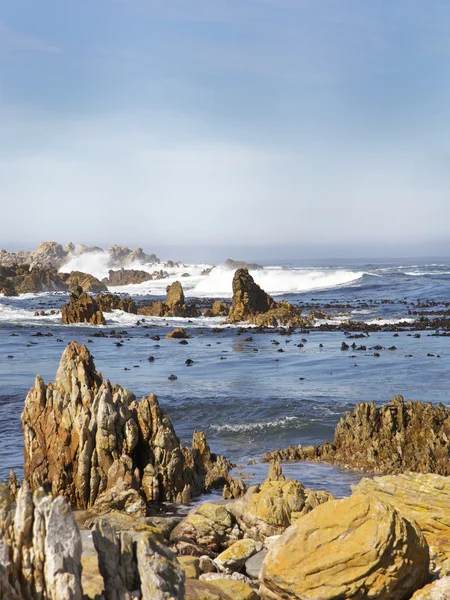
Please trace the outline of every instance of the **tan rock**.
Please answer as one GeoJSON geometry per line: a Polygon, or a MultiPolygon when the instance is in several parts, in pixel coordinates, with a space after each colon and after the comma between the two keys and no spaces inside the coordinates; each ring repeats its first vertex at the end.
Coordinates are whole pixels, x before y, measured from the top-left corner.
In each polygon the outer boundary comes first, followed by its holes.
{"type": "Polygon", "coordinates": [[[170,339],[174,338],[175,339],[185,339],[190,337],[186,332],[184,328],[179,327],[174,329],[166,335],[166,338],[170,339]]]}
{"type": "Polygon", "coordinates": [[[450,577],[446,576],[431,583],[427,585],[423,588],[419,590],[412,596],[411,600],[450,600],[450,577]]]}
{"type": "Polygon", "coordinates": [[[106,323],[105,319],[96,301],[78,286],[70,295],[69,302],[62,307],[62,322],[66,324],[77,323],[85,323],[99,325],[105,325],[106,323]]]}
{"type": "Polygon", "coordinates": [[[255,590],[249,585],[243,582],[224,578],[222,579],[215,579],[208,582],[211,585],[228,595],[235,600],[258,600],[259,597],[255,590]]]}
{"type": "Polygon", "coordinates": [[[397,509],[404,518],[416,521],[429,545],[432,559],[445,574],[450,574],[450,479],[439,475],[431,474],[408,473],[410,474],[395,475],[362,480],[359,485],[352,487],[355,493],[369,494],[397,509]]]}
{"type": "Polygon", "coordinates": [[[185,573],[186,579],[198,579],[200,575],[200,561],[198,557],[190,556],[178,556],[178,561],[185,573]]]}
{"type": "Polygon", "coordinates": [[[216,557],[215,562],[218,566],[220,570],[227,571],[240,571],[241,569],[249,558],[258,552],[262,550],[263,546],[262,543],[246,538],[248,539],[242,539],[237,541],[222,552],[216,557]]]}
{"type": "Polygon", "coordinates": [[[185,594],[185,600],[235,600],[234,596],[231,596],[210,582],[195,580],[197,579],[186,579],[185,594]]]}
{"type": "Polygon", "coordinates": [[[69,287],[69,291],[74,291],[77,287],[81,287],[84,292],[100,292],[107,291],[106,285],[94,276],[90,274],[85,273],[78,271],[72,271],[65,280],[65,284],[69,287]]]}
{"type": "Polygon", "coordinates": [[[262,598],[269,600],[284,599],[320,600],[353,599],[406,600],[425,583],[429,572],[429,553],[426,541],[416,524],[405,519],[393,508],[380,502],[372,496],[356,494],[344,500],[330,501],[318,507],[300,519],[286,531],[274,545],[264,560],[260,576],[262,598]]]}

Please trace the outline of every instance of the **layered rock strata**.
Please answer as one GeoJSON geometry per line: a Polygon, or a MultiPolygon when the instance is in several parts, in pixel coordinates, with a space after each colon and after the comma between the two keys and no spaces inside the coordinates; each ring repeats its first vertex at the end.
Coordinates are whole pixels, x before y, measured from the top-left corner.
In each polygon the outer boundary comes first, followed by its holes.
{"type": "Polygon", "coordinates": [[[119,385],[113,386],[96,371],[91,355],[86,347],[72,341],[63,353],[54,383],[45,384],[39,376],[26,398],[22,419],[24,434],[24,473],[32,489],[47,484],[54,496],[63,495],[72,506],[79,508],[93,507],[102,512],[117,509],[138,514],[145,512],[145,502],[188,502],[192,496],[231,481],[228,472],[232,465],[223,457],[212,454],[202,433],[194,432],[192,450],[180,444],[169,418],[161,409],[155,395],[151,394],[138,402],[133,394],[119,385]]]}
{"type": "Polygon", "coordinates": [[[435,406],[417,401],[406,400],[401,395],[392,397],[392,401],[378,408],[374,403],[361,403],[339,421],[335,431],[334,442],[315,447],[293,447],[269,453],[263,457],[262,461],[279,460],[306,460],[325,461],[370,472],[383,474],[407,472],[434,473],[446,476],[450,476],[450,410],[441,404],[435,406]]]}

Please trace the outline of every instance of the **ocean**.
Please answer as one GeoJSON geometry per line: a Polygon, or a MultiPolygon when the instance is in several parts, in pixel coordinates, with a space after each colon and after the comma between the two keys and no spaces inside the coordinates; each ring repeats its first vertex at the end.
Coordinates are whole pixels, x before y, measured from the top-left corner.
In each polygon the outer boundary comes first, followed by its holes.
{"type": "MultiPolygon", "coordinates": [[[[258,461],[265,452],[292,444],[319,444],[331,439],[339,418],[361,401],[388,402],[394,393],[415,400],[449,404],[450,337],[434,335],[435,331],[383,331],[370,333],[369,337],[349,341],[344,332],[322,330],[326,325],[344,323],[350,319],[370,324],[395,325],[450,310],[450,263],[444,259],[394,260],[387,261],[326,261],[307,264],[294,260],[252,271],[255,281],[277,300],[284,299],[299,306],[323,308],[329,317],[307,332],[284,335],[277,329],[262,333],[223,324],[223,318],[170,319],[146,317],[116,311],[106,314],[107,326],[63,325],[59,314],[49,314],[68,300],[68,294],[53,292],[0,298],[0,479],[6,479],[11,468],[22,475],[23,449],[20,416],[26,395],[38,373],[47,381],[53,381],[63,349],[72,339],[87,345],[102,376],[133,391],[137,398],[155,391],[163,409],[168,413],[182,442],[190,443],[194,429],[205,431],[212,451],[223,454],[242,467],[250,482],[263,480],[268,466],[258,461]],[[186,345],[164,337],[175,326],[183,326],[191,336],[186,345]],[[341,351],[342,341],[366,346],[366,350],[341,351]],[[45,316],[33,316],[44,310],[45,316]],[[173,373],[178,379],[168,380],[173,373]]],[[[129,293],[137,302],[163,299],[167,285],[176,280],[182,281],[187,300],[230,300],[233,271],[218,266],[208,275],[201,274],[210,264],[182,264],[168,269],[170,278],[110,289],[114,293],[129,293]]],[[[312,488],[324,488],[338,496],[345,496],[361,474],[327,465],[295,463],[283,465],[284,472],[312,488]]],[[[85,254],[64,266],[64,271],[81,270],[100,277],[108,276],[105,255],[85,254]]],[[[152,264],[151,271],[164,267],[152,264]]]]}

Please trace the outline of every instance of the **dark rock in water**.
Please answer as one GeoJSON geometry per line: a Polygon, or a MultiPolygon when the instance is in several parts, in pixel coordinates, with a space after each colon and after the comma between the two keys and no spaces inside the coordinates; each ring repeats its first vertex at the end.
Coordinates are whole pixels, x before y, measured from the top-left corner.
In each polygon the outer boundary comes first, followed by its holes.
{"type": "Polygon", "coordinates": [[[77,323],[87,323],[99,325],[105,325],[106,322],[102,312],[96,300],[83,291],[81,287],[79,287],[70,295],[69,302],[62,307],[62,322],[66,324],[77,323]]]}
{"type": "Polygon", "coordinates": [[[193,365],[194,363],[195,362],[191,359],[187,359],[185,362],[186,365],[189,366],[193,365]]]}
{"type": "Polygon", "coordinates": [[[192,496],[222,485],[227,480],[231,465],[225,458],[211,454],[203,434],[194,432],[192,449],[182,446],[167,415],[160,408],[154,393],[138,402],[133,394],[119,385],[113,386],[97,372],[88,348],[72,341],[64,352],[53,384],[45,384],[38,375],[35,384],[26,397],[22,420],[24,435],[24,475],[33,490],[44,484],[50,488],[53,496],[63,495],[72,506],[83,509],[91,507],[100,513],[118,509],[134,514],[145,514],[145,501],[187,503],[192,496]]]}
{"type": "Polygon", "coordinates": [[[172,381],[173,381],[178,379],[176,375],[172,374],[167,378],[172,381]]]}
{"type": "Polygon", "coordinates": [[[137,308],[135,303],[133,299],[129,296],[121,297],[114,294],[108,293],[106,294],[100,294],[95,297],[95,299],[103,312],[110,312],[113,310],[122,310],[125,312],[133,314],[137,314],[137,308]]]}
{"type": "Polygon", "coordinates": [[[108,274],[108,278],[103,279],[104,283],[111,286],[118,286],[142,283],[153,279],[153,275],[148,272],[143,270],[126,269],[122,268],[118,270],[109,270],[108,274]]]}
{"type": "Polygon", "coordinates": [[[349,412],[339,422],[335,431],[334,442],[315,447],[291,447],[266,454],[262,461],[267,462],[273,460],[302,460],[325,461],[374,473],[401,473],[405,472],[434,473],[450,477],[450,410],[440,404],[435,406],[417,401],[405,401],[401,395],[393,397],[391,402],[378,408],[374,403],[361,403],[356,406],[353,413],[349,412]]]}
{"type": "Polygon", "coordinates": [[[184,339],[189,338],[189,336],[185,330],[183,329],[185,328],[178,327],[173,330],[166,335],[166,338],[172,339],[171,338],[186,340],[184,339]]]}
{"type": "Polygon", "coordinates": [[[184,345],[188,345],[188,341],[186,339],[182,339],[179,343],[179,344],[184,345]]]}
{"type": "Polygon", "coordinates": [[[153,356],[149,356],[148,359],[149,362],[154,362],[155,358],[153,356]]]}
{"type": "Polygon", "coordinates": [[[264,268],[260,265],[255,263],[248,263],[244,261],[235,261],[231,259],[227,259],[224,264],[224,266],[231,270],[241,269],[254,270],[261,270],[264,268]]]}
{"type": "Polygon", "coordinates": [[[98,279],[92,275],[88,274],[78,271],[72,271],[69,275],[65,276],[65,282],[69,289],[69,291],[74,291],[77,287],[81,287],[85,292],[107,292],[107,286],[102,282],[98,279]]]}
{"type": "Polygon", "coordinates": [[[343,351],[349,350],[349,345],[344,342],[342,342],[341,349],[343,351]]]}

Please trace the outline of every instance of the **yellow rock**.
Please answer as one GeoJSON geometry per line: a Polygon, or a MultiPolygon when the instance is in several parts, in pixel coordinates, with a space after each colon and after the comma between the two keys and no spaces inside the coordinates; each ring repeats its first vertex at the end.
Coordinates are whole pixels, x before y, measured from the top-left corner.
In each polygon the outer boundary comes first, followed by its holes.
{"type": "Polygon", "coordinates": [[[405,600],[424,584],[429,572],[429,553],[427,544],[417,525],[406,520],[392,507],[382,503],[372,496],[357,494],[343,500],[331,501],[322,504],[300,519],[285,532],[273,546],[264,560],[260,575],[261,586],[260,593],[263,599],[340,600],[348,599],[361,600],[368,598],[372,600],[405,600]]]}
{"type": "Polygon", "coordinates": [[[239,571],[247,560],[256,553],[262,550],[263,545],[262,544],[251,539],[242,539],[237,541],[216,557],[215,562],[221,569],[239,571]]]}
{"type": "Polygon", "coordinates": [[[199,558],[191,556],[178,556],[178,561],[183,569],[185,573],[186,579],[198,579],[200,572],[199,564],[200,564],[199,558]]]}
{"type": "Polygon", "coordinates": [[[185,586],[185,600],[235,600],[234,598],[210,583],[211,582],[201,581],[194,579],[187,579],[185,586]]]}
{"type": "Polygon", "coordinates": [[[353,487],[354,493],[370,493],[380,500],[393,506],[408,520],[415,520],[421,529],[428,543],[432,560],[442,568],[442,573],[450,574],[450,478],[433,474],[408,473],[410,474],[395,475],[362,480],[358,485],[353,487]]]}
{"type": "Polygon", "coordinates": [[[223,579],[218,579],[210,580],[208,583],[225,593],[234,600],[258,600],[258,596],[254,590],[247,584],[243,582],[225,578],[223,579]]]}
{"type": "Polygon", "coordinates": [[[104,581],[99,571],[97,554],[93,555],[84,555],[81,557],[82,571],[82,581],[83,591],[86,596],[93,599],[96,595],[100,595],[104,588],[104,581]]]}

